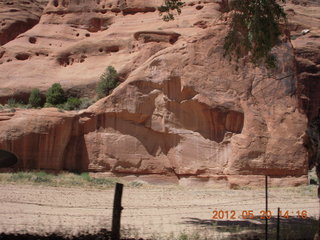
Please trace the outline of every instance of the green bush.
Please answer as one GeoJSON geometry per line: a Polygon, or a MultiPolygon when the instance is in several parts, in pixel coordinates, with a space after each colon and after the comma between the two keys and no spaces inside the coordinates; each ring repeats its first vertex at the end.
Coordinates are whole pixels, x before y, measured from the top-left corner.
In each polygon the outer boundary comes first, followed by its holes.
{"type": "Polygon", "coordinates": [[[54,105],[46,102],[44,105],[45,109],[46,108],[56,107],[54,105]]]}
{"type": "Polygon", "coordinates": [[[90,99],[86,97],[80,99],[81,101],[81,105],[80,103],[79,109],[85,109],[92,105],[95,101],[94,99],[90,99]]]}
{"type": "Polygon", "coordinates": [[[118,74],[114,67],[110,66],[109,65],[105,72],[101,75],[100,80],[97,86],[96,91],[99,99],[104,97],[109,94],[111,90],[115,88],[118,84],[118,74]]]}
{"type": "Polygon", "coordinates": [[[22,100],[18,101],[16,99],[12,98],[11,98],[7,100],[7,104],[5,104],[2,108],[6,109],[7,108],[11,109],[12,111],[15,108],[22,108],[26,109],[31,108],[31,105],[27,104],[25,104],[22,100]]]}
{"type": "Polygon", "coordinates": [[[46,103],[53,104],[51,105],[56,105],[64,103],[66,98],[65,99],[65,95],[64,91],[59,83],[54,83],[48,90],[46,96],[46,103]]]}
{"type": "Polygon", "coordinates": [[[18,173],[13,173],[8,180],[10,182],[26,181],[30,181],[32,177],[32,175],[28,172],[16,172],[18,173]]]}
{"type": "Polygon", "coordinates": [[[14,98],[10,98],[9,100],[8,98],[7,104],[9,108],[12,108],[17,107],[18,103],[14,98]]]}
{"type": "Polygon", "coordinates": [[[79,109],[79,108],[81,104],[81,100],[78,98],[74,97],[70,97],[69,99],[68,97],[67,103],[65,105],[64,109],[67,110],[72,110],[79,109]]]}
{"type": "Polygon", "coordinates": [[[36,172],[32,178],[30,179],[35,183],[48,183],[52,182],[53,175],[52,174],[48,174],[44,172],[36,172]]]}
{"type": "Polygon", "coordinates": [[[163,5],[162,5],[159,7],[158,8],[159,13],[163,20],[167,22],[175,19],[173,14],[175,10],[180,16],[181,12],[181,9],[184,5],[185,7],[185,2],[183,2],[180,0],[166,0],[163,5]]]}
{"type": "Polygon", "coordinates": [[[113,186],[115,184],[116,180],[117,179],[107,178],[98,178],[92,177],[88,174],[90,173],[82,173],[80,176],[83,180],[93,185],[100,186],[98,185],[109,186],[113,186]]]}
{"type": "Polygon", "coordinates": [[[37,107],[41,107],[41,99],[40,90],[36,88],[32,90],[29,98],[29,103],[32,107],[37,108],[37,107]]]}
{"type": "Polygon", "coordinates": [[[9,177],[8,181],[11,182],[21,182],[42,183],[48,183],[52,182],[53,175],[45,172],[41,172],[41,171],[39,172],[20,172],[14,173],[9,177]]]}
{"type": "Polygon", "coordinates": [[[89,182],[91,178],[88,172],[83,172],[85,173],[81,173],[80,175],[82,179],[89,182]]]}

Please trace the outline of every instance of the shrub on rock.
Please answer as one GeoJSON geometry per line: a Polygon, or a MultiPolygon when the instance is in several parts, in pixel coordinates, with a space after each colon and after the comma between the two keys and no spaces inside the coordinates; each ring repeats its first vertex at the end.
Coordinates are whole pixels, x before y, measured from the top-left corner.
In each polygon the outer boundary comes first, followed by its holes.
{"type": "Polygon", "coordinates": [[[100,80],[97,86],[96,91],[99,99],[104,97],[108,95],[112,89],[113,90],[118,84],[118,74],[114,67],[110,66],[109,65],[105,72],[101,75],[100,80]]]}
{"type": "Polygon", "coordinates": [[[46,103],[50,104],[55,105],[61,104],[65,102],[65,95],[64,91],[59,83],[54,83],[48,90],[46,96],[46,103]]]}
{"type": "Polygon", "coordinates": [[[72,110],[79,109],[79,108],[81,104],[82,103],[80,99],[75,97],[72,97],[68,98],[66,105],[65,103],[65,108],[63,109],[68,110],[72,110]]]}
{"type": "Polygon", "coordinates": [[[41,107],[41,97],[40,90],[36,88],[32,90],[29,98],[29,103],[32,107],[37,108],[37,107],[41,107]]]}

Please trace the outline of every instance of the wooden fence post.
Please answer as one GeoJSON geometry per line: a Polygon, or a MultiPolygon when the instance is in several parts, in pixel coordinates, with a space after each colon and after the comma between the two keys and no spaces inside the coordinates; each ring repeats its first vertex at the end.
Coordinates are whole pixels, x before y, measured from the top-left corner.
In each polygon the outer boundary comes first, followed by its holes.
{"type": "Polygon", "coordinates": [[[114,199],[113,211],[112,222],[112,228],[111,239],[114,240],[120,240],[120,228],[121,212],[123,208],[122,209],[121,203],[123,188],[123,184],[117,183],[116,183],[114,199]]]}
{"type": "Polygon", "coordinates": [[[265,206],[266,208],[265,224],[265,240],[268,240],[268,217],[267,219],[268,213],[268,177],[266,174],[265,179],[265,196],[266,204],[265,202],[266,206],[265,206]]]}
{"type": "Polygon", "coordinates": [[[277,222],[277,234],[276,239],[279,240],[280,240],[280,208],[278,207],[277,222]]]}

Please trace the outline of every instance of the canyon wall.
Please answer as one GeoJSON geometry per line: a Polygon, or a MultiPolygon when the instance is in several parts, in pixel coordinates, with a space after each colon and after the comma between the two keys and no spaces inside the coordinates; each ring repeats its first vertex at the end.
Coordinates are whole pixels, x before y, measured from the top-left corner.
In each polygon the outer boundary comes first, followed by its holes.
{"type": "MultiPolygon", "coordinates": [[[[16,169],[34,169],[109,172],[118,175],[153,176],[183,182],[227,183],[232,186],[263,183],[260,176],[267,174],[273,177],[276,184],[296,185],[307,183],[308,155],[304,145],[309,114],[302,105],[307,91],[303,72],[311,70],[311,74],[319,74],[319,59],[315,58],[314,62],[303,64],[306,60],[298,61],[298,73],[295,56],[305,59],[304,51],[295,50],[288,36],[283,36],[280,43],[272,49],[278,60],[278,68],[270,70],[250,63],[246,57],[237,60],[224,58],[223,39],[227,32],[229,17],[220,11],[221,5],[218,1],[187,1],[182,14],[173,22],[163,22],[156,9],[163,2],[159,0],[147,1],[84,0],[80,1],[50,0],[37,25],[1,47],[0,70],[0,98],[2,102],[11,97],[25,99],[32,88],[37,87],[44,91],[54,82],[60,82],[69,94],[92,97],[99,77],[108,65],[112,65],[119,71],[122,82],[109,96],[100,100],[86,110],[65,112],[54,109],[3,111],[0,115],[0,148],[15,153],[19,160],[16,169]]],[[[292,27],[298,34],[302,25],[294,25],[294,20],[300,13],[297,9],[320,9],[316,6],[303,6],[288,2],[286,9],[291,13],[292,27]]],[[[314,35],[299,35],[293,43],[297,47],[305,39],[314,35]]],[[[310,26],[313,34],[320,29],[310,26]]]]}

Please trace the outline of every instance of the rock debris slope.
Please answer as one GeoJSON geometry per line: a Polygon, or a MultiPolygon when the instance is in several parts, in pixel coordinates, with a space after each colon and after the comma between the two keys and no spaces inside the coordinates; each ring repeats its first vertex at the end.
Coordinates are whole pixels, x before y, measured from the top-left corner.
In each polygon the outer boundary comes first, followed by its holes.
{"type": "MultiPolygon", "coordinates": [[[[214,1],[186,1],[187,5],[177,20],[167,23],[162,21],[155,8],[163,2],[159,0],[147,1],[129,0],[125,1],[101,0],[85,0],[79,1],[51,0],[45,9],[38,24],[28,31],[2,46],[2,56],[0,60],[1,84],[0,99],[4,100],[11,96],[24,98],[33,86],[45,90],[54,82],[60,82],[64,88],[83,96],[92,96],[97,79],[108,65],[112,65],[119,71],[123,81],[110,95],[81,112],[60,112],[53,109],[31,110],[20,110],[0,121],[0,148],[11,151],[17,155],[20,160],[16,168],[31,169],[72,170],[106,172],[121,175],[134,175],[173,179],[182,183],[197,181],[209,183],[228,183],[232,186],[260,183],[263,179],[257,175],[270,174],[276,184],[301,184],[306,182],[308,156],[304,144],[308,118],[301,106],[298,84],[301,80],[296,71],[295,52],[287,36],[273,50],[278,59],[279,67],[272,71],[252,65],[246,58],[236,62],[223,57],[223,39],[227,32],[228,15],[221,13],[219,3],[214,1]]],[[[292,3],[292,8],[301,7],[292,3]]]]}

